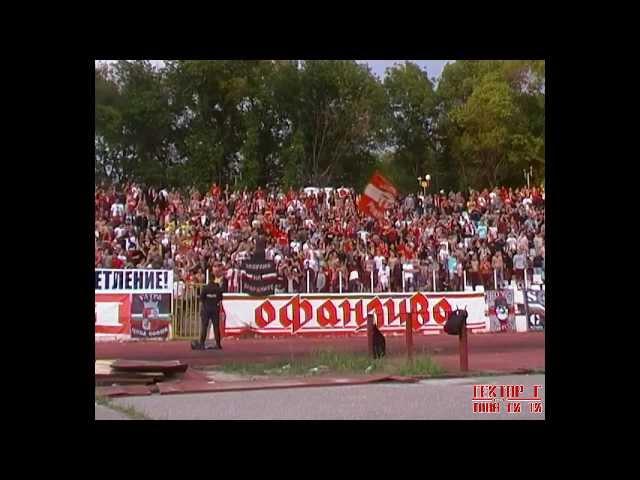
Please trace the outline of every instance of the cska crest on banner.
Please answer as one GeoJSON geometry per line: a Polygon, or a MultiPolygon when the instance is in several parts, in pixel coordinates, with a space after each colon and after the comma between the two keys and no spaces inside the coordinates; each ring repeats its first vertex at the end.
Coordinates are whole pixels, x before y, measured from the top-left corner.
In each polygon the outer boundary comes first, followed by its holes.
{"type": "Polygon", "coordinates": [[[358,208],[364,213],[378,219],[383,218],[385,210],[391,207],[394,203],[398,194],[397,190],[389,180],[376,171],[374,173],[358,203],[358,208]]]}

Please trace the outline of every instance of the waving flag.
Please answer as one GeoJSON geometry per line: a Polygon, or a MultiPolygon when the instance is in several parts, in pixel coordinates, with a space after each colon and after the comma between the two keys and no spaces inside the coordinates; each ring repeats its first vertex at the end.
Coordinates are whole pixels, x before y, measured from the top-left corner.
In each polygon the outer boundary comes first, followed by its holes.
{"type": "Polygon", "coordinates": [[[384,217],[384,211],[393,205],[398,194],[397,190],[392,183],[376,171],[373,175],[358,203],[358,207],[362,212],[375,218],[380,219],[384,217]]]}

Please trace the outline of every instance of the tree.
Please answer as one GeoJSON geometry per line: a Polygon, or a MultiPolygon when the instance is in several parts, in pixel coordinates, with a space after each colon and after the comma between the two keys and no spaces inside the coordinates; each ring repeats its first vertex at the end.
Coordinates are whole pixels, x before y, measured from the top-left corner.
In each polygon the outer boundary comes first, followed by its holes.
{"type": "Polygon", "coordinates": [[[125,153],[126,148],[122,133],[122,117],[121,110],[123,102],[116,82],[111,71],[107,65],[102,65],[95,69],[95,139],[96,161],[96,179],[100,182],[111,180],[118,181],[124,174],[121,160],[125,153]]]}
{"type": "Polygon", "coordinates": [[[269,61],[247,62],[246,73],[248,81],[248,91],[245,100],[247,107],[244,121],[246,132],[245,142],[242,149],[242,184],[254,187],[260,185],[264,186],[271,183],[280,183],[283,166],[281,155],[284,147],[290,139],[291,133],[285,113],[277,98],[278,92],[279,77],[288,74],[284,69],[288,66],[284,65],[277,66],[275,62],[269,61]]]}
{"type": "Polygon", "coordinates": [[[283,163],[283,175],[282,180],[284,188],[298,188],[302,186],[304,177],[303,170],[303,166],[305,162],[304,142],[304,138],[301,131],[297,131],[290,143],[284,148],[282,153],[283,163]]]}
{"type": "Polygon", "coordinates": [[[317,186],[344,184],[360,188],[374,168],[384,168],[405,189],[415,189],[415,177],[430,172],[436,188],[478,188],[498,183],[522,184],[522,169],[533,165],[535,176],[544,177],[544,131],[545,124],[544,61],[456,61],[445,66],[437,87],[418,66],[410,62],[390,68],[383,83],[366,66],[352,61],[289,61],[275,60],[209,61],[167,61],[159,68],[146,61],[120,61],[110,65],[98,65],[95,74],[95,121],[96,181],[133,180],[146,183],[207,188],[214,182],[222,184],[238,181],[249,187],[274,183],[298,187],[311,184],[317,186]]]}
{"type": "Polygon", "coordinates": [[[172,155],[171,142],[173,118],[169,92],[165,80],[164,72],[156,68],[148,61],[119,61],[114,66],[123,99],[121,110],[123,133],[127,143],[132,147],[134,155],[127,164],[129,173],[150,183],[161,184],[166,182],[166,172],[171,163],[172,155]]]}
{"type": "Polygon", "coordinates": [[[345,158],[349,157],[356,162],[364,158],[363,153],[371,150],[379,142],[381,131],[380,124],[384,107],[384,93],[379,83],[367,68],[352,61],[306,61],[298,77],[300,82],[299,97],[290,101],[288,115],[293,121],[295,129],[300,129],[304,138],[306,158],[304,165],[305,180],[313,185],[324,186],[340,178],[353,182],[358,180],[352,173],[345,175],[350,169],[345,169],[345,158]]]}
{"type": "Polygon", "coordinates": [[[437,90],[439,99],[436,134],[442,145],[442,155],[450,182],[461,189],[471,186],[478,188],[503,183],[517,184],[522,182],[522,169],[533,165],[538,173],[544,173],[544,62],[533,61],[460,61],[446,65],[437,90]]]}
{"type": "Polygon", "coordinates": [[[509,160],[508,149],[510,145],[509,131],[510,123],[515,115],[515,106],[508,84],[496,75],[487,75],[482,81],[464,104],[453,108],[451,112],[451,118],[463,131],[454,143],[459,156],[463,159],[461,163],[463,168],[471,168],[476,175],[484,178],[486,184],[493,186],[497,184],[499,170],[505,161],[509,160]]]}
{"type": "Polygon", "coordinates": [[[228,182],[239,167],[240,150],[244,141],[245,129],[243,123],[244,110],[246,106],[244,100],[247,95],[247,80],[244,75],[244,65],[233,61],[175,61],[168,64],[168,77],[171,85],[172,93],[178,108],[176,127],[182,140],[178,146],[180,152],[185,159],[185,171],[190,173],[192,182],[207,183],[216,182],[222,184],[228,182]]]}
{"type": "Polygon", "coordinates": [[[418,65],[409,62],[388,69],[384,82],[384,87],[386,92],[391,141],[396,150],[395,160],[394,164],[412,176],[415,183],[415,178],[422,175],[427,171],[433,172],[434,168],[436,144],[434,134],[435,109],[437,100],[433,85],[426,72],[421,70],[418,65]]]}

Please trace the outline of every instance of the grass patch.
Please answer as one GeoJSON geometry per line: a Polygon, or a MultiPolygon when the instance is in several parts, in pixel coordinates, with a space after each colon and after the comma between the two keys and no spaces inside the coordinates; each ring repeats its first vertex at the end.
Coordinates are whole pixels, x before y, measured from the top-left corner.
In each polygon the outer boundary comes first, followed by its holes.
{"type": "Polygon", "coordinates": [[[231,362],[226,362],[223,366],[215,366],[214,370],[219,370],[225,373],[232,373],[242,375],[265,375],[265,369],[278,367],[276,364],[262,363],[253,363],[231,362]]]}
{"type": "Polygon", "coordinates": [[[131,406],[122,406],[114,403],[110,398],[96,395],[95,400],[96,403],[121,413],[127,416],[133,420],[151,420],[151,418],[147,416],[143,413],[137,410],[131,406]]]}
{"type": "Polygon", "coordinates": [[[428,375],[433,376],[443,374],[443,369],[430,358],[432,357],[426,355],[415,356],[413,362],[406,360],[401,364],[397,366],[397,375],[407,376],[420,375],[428,375]]]}
{"type": "Polygon", "coordinates": [[[371,359],[366,354],[342,353],[329,350],[322,350],[303,357],[277,361],[257,363],[229,362],[219,367],[222,372],[243,375],[301,376],[309,376],[327,373],[370,374],[411,375],[437,375],[443,372],[442,368],[433,361],[429,355],[424,354],[415,356],[413,362],[409,362],[404,356],[390,357],[379,359],[371,359]]]}

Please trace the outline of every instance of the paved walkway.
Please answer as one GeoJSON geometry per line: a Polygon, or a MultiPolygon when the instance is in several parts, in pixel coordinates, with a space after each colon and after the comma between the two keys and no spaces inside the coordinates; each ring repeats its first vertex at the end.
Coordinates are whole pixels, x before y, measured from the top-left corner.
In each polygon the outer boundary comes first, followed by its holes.
{"type": "Polygon", "coordinates": [[[540,396],[544,402],[545,394],[545,375],[512,375],[480,378],[467,378],[428,380],[412,384],[380,384],[253,391],[117,398],[112,402],[124,406],[131,406],[153,419],[227,420],[256,419],[305,420],[406,420],[423,419],[427,420],[446,419],[527,419],[536,420],[545,418],[544,404],[542,413],[532,413],[529,406],[531,401],[521,401],[521,413],[508,413],[504,402],[499,413],[483,414],[473,413],[474,384],[507,385],[524,385],[524,396],[531,397],[533,385],[542,385],[540,396]]]}
{"type": "Polygon", "coordinates": [[[96,403],[95,408],[95,420],[130,420],[130,418],[122,413],[118,412],[107,407],[96,403]]]}

